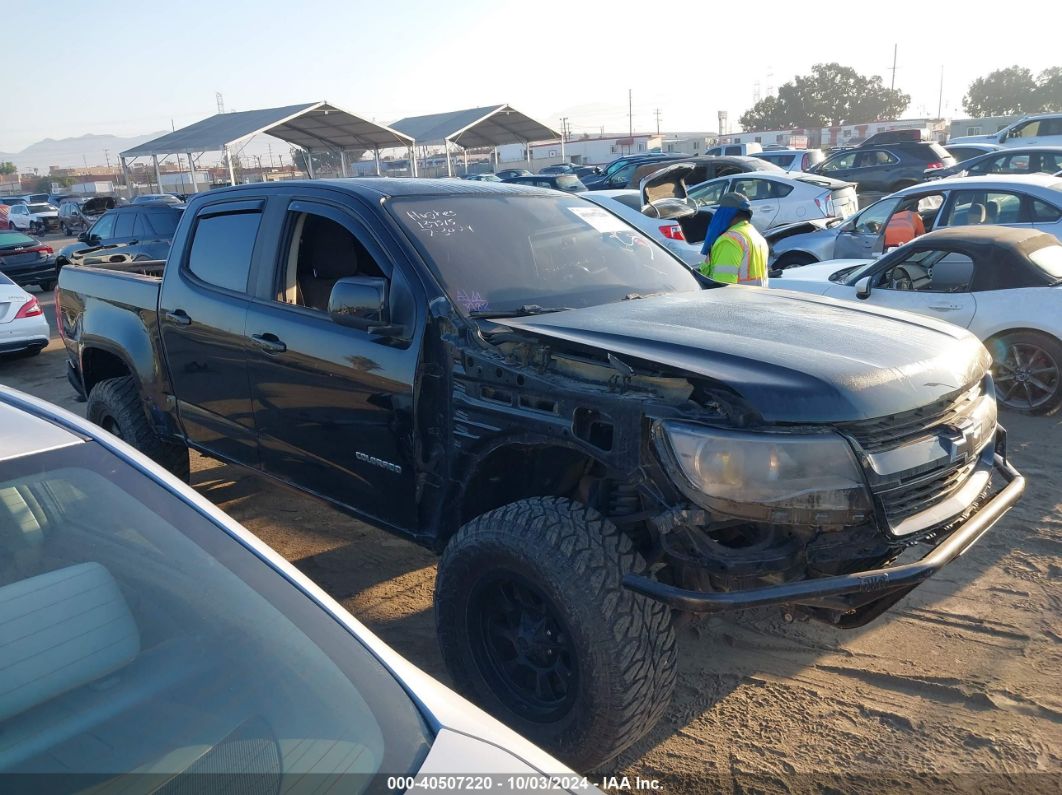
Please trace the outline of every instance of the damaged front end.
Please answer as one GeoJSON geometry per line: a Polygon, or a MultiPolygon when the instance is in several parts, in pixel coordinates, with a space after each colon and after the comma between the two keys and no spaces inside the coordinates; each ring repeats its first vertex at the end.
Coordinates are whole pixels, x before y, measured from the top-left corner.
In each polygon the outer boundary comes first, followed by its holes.
{"type": "Polygon", "coordinates": [[[903,426],[903,416],[890,418],[895,445],[885,450],[872,447],[875,438],[838,432],[750,433],[664,422],[654,425],[655,448],[672,480],[690,502],[652,519],[675,576],[671,582],[630,575],[624,585],[681,611],[701,613],[776,605],[795,606],[812,616],[848,629],[867,623],[972,546],[1021,496],[1025,480],[1006,460],[1005,432],[998,427],[990,379],[987,393],[977,386],[949,404],[946,422],[903,426]],[[920,561],[896,563],[902,553],[920,543],[933,547],[920,561]],[[991,494],[993,472],[1006,484],[991,494]]]}
{"type": "MultiPolygon", "coordinates": [[[[971,365],[974,384],[916,409],[874,420],[850,420],[831,423],[771,422],[726,380],[583,343],[495,325],[482,335],[502,368],[465,366],[461,397],[499,400],[512,411],[546,402],[555,433],[591,452],[603,466],[582,473],[571,496],[598,510],[631,536],[652,573],[625,576],[624,586],[689,614],[779,605],[796,609],[844,628],[864,625],[965,551],[1021,497],[1025,479],[1006,461],[1005,434],[997,425],[994,386],[979,364],[971,365]],[[920,561],[904,562],[919,544],[932,547],[920,561]],[[490,382],[497,377],[511,384],[500,391],[490,382]],[[992,492],[993,475],[1003,486],[992,492]]],[[[467,404],[457,417],[469,417],[467,404]]]]}

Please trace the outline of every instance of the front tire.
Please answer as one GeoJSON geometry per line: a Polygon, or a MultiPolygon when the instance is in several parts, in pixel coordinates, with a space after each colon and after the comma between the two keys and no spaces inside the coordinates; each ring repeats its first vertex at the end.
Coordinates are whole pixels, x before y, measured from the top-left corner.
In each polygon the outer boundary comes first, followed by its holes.
{"type": "Polygon", "coordinates": [[[567,499],[542,497],[519,501],[482,515],[460,529],[448,545],[439,565],[435,591],[436,624],[442,653],[456,687],[497,718],[550,751],[579,771],[593,770],[628,748],[657,722],[669,704],[676,677],[676,642],[668,607],[621,587],[624,573],[645,573],[646,565],[629,538],[596,511],[567,499]]]}
{"type": "Polygon", "coordinates": [[[1062,406],[1062,342],[1049,335],[1031,331],[1006,333],[986,343],[994,359],[993,371],[998,402],[1006,408],[1023,414],[1049,416],[1058,412],[1062,406]]]}
{"type": "Polygon", "coordinates": [[[186,483],[190,478],[190,466],[187,446],[162,439],[150,425],[144,412],[135,381],[131,376],[102,380],[94,385],[88,397],[86,408],[86,418],[121,439],[165,468],[186,483]]]}

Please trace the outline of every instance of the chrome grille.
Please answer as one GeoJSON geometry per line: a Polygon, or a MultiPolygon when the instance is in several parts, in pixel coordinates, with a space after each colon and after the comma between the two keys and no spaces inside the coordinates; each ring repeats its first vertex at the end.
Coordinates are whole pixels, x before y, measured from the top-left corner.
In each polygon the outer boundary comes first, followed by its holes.
{"type": "Polygon", "coordinates": [[[965,483],[979,462],[975,459],[964,464],[961,463],[894,489],[877,493],[886,516],[891,524],[927,509],[951,496],[965,483]]]}
{"type": "Polygon", "coordinates": [[[979,383],[971,389],[949,396],[920,408],[885,417],[843,424],[839,429],[854,438],[866,453],[873,453],[902,446],[928,435],[930,431],[942,425],[955,423],[974,407],[977,400],[983,393],[983,385],[979,383]]]}

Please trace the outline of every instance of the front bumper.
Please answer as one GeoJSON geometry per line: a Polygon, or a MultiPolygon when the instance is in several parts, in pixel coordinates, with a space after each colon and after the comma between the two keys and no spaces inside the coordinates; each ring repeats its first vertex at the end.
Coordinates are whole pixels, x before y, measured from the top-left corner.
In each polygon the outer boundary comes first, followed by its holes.
{"type": "Polygon", "coordinates": [[[707,592],[684,589],[639,575],[627,574],[622,581],[625,587],[683,612],[706,613],[780,605],[798,605],[831,614],[837,624],[848,627],[859,626],[874,618],[913,589],[966,552],[1020,499],[1025,487],[1025,479],[1006,459],[1004,450],[994,453],[994,470],[1007,484],[919,561],[883,568],[803,580],[740,591],[707,592]]]}

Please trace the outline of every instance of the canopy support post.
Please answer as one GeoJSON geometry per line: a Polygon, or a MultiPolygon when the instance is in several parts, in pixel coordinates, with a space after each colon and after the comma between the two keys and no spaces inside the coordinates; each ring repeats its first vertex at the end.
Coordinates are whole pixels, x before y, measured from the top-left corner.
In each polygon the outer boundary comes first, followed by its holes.
{"type": "Polygon", "coordinates": [[[447,171],[447,175],[451,177],[453,176],[451,156],[450,153],[449,141],[445,139],[444,143],[444,147],[446,155],[447,171]]]}
{"type": "Polygon", "coordinates": [[[127,167],[125,158],[121,156],[119,158],[122,177],[125,188],[128,195],[127,198],[132,198],[132,187],[130,184],[129,173],[127,167]]]}
{"type": "Polygon", "coordinates": [[[464,173],[467,177],[469,171],[468,158],[468,152],[466,148],[462,147],[464,166],[464,173]]]}
{"type": "Polygon", "coordinates": [[[305,150],[306,154],[306,159],[308,175],[311,180],[315,178],[315,173],[313,164],[312,153],[310,149],[305,150]]]}
{"type": "Polygon", "coordinates": [[[161,175],[157,153],[151,156],[153,157],[154,169],[157,187],[157,192],[162,193],[161,175]]]}
{"type": "Polygon", "coordinates": [[[187,152],[192,188],[192,193],[198,193],[198,188],[196,178],[195,167],[193,157],[191,152],[187,152]]]}
{"type": "Polygon", "coordinates": [[[225,145],[225,154],[227,162],[230,179],[230,185],[236,185],[233,161],[231,151],[228,145],[225,145]]]}
{"type": "Polygon", "coordinates": [[[412,177],[418,177],[418,166],[416,154],[416,146],[415,141],[410,144],[410,152],[411,174],[412,177]]]}
{"type": "Polygon", "coordinates": [[[379,146],[374,148],[375,161],[376,175],[381,177],[381,164],[380,159],[379,146]]]}
{"type": "Polygon", "coordinates": [[[348,165],[345,150],[341,149],[339,153],[340,155],[341,172],[341,176],[345,178],[349,176],[348,169],[348,165]]]}

